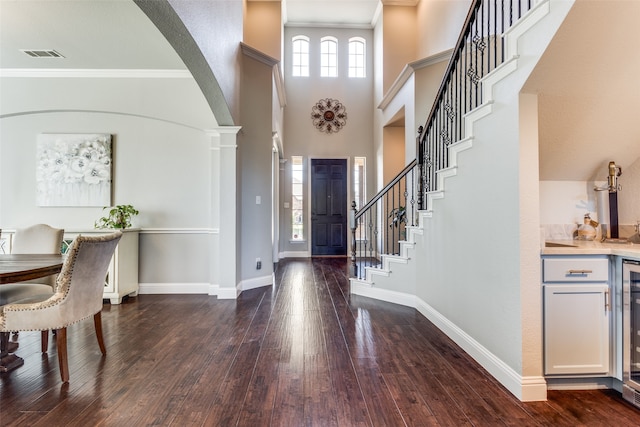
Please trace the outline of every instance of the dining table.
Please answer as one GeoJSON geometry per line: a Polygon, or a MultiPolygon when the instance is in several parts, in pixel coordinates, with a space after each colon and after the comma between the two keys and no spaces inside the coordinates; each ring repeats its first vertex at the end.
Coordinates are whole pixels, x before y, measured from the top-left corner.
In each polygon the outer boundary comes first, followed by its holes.
{"type": "MultiPolygon", "coordinates": [[[[3,284],[16,283],[28,280],[36,279],[59,273],[61,271],[65,256],[60,254],[0,254],[0,291],[3,284]]],[[[8,337],[5,335],[0,339],[7,342],[2,343],[3,350],[0,354],[0,372],[7,372],[25,364],[23,359],[8,350],[8,337]]]]}
{"type": "Polygon", "coordinates": [[[36,279],[59,273],[61,270],[65,255],[59,254],[0,254],[0,285],[36,279]]]}

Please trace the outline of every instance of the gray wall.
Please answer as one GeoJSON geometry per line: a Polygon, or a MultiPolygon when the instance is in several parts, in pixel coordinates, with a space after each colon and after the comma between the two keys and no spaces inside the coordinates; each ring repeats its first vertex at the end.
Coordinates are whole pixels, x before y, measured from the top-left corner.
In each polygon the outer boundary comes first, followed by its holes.
{"type": "Polygon", "coordinates": [[[272,133],[273,75],[272,68],[276,61],[252,51],[255,57],[245,55],[243,59],[243,70],[241,98],[241,115],[243,126],[239,136],[238,149],[239,204],[238,209],[239,216],[240,252],[238,259],[240,277],[242,278],[242,289],[271,284],[273,271],[272,254],[272,151],[273,144],[272,133]],[[260,270],[256,268],[256,258],[261,258],[262,266],[260,270]],[[256,198],[260,198],[259,205],[256,198]]]}
{"type": "Polygon", "coordinates": [[[186,73],[176,78],[99,78],[90,76],[78,78],[3,78],[0,82],[3,90],[0,107],[0,226],[6,230],[34,223],[43,222],[70,230],[91,229],[95,220],[103,214],[100,207],[36,207],[35,178],[35,152],[37,135],[41,133],[109,133],[113,135],[113,163],[112,204],[133,204],[140,212],[133,225],[141,228],[139,282],[144,283],[210,283],[210,234],[213,229],[210,201],[211,190],[210,139],[205,130],[215,128],[217,124],[200,90],[191,77],[186,73]]]}

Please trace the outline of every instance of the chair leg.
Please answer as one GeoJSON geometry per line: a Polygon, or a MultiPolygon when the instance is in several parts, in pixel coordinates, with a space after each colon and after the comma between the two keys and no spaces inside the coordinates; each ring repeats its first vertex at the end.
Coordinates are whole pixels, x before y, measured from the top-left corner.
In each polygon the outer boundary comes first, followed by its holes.
{"type": "Polygon", "coordinates": [[[0,354],[4,354],[4,353],[8,352],[8,345],[10,334],[9,332],[0,332],[0,354]]]}
{"type": "Polygon", "coordinates": [[[44,330],[42,331],[41,332],[41,352],[43,353],[47,353],[48,351],[49,330],[44,330]]]}
{"type": "Polygon", "coordinates": [[[56,339],[57,352],[58,356],[60,373],[61,377],[63,383],[67,383],[69,380],[68,357],[67,350],[67,331],[66,327],[57,330],[56,339]]]}
{"type": "Polygon", "coordinates": [[[102,330],[101,313],[99,310],[94,316],[94,323],[96,335],[98,342],[98,344],[103,355],[106,355],[106,348],[104,342],[102,330]]]}
{"type": "Polygon", "coordinates": [[[6,354],[15,353],[15,352],[19,346],[18,342],[10,340],[10,332],[2,332],[0,335],[0,354],[3,358],[6,354]]]}

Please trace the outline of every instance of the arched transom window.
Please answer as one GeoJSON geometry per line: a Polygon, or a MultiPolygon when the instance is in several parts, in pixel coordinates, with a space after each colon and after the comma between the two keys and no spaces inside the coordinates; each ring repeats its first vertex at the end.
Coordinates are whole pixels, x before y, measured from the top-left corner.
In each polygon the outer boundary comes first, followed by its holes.
{"type": "Polygon", "coordinates": [[[298,77],[309,77],[309,38],[305,36],[299,35],[292,38],[292,75],[298,77]]]}
{"type": "Polygon", "coordinates": [[[334,37],[328,36],[321,39],[321,77],[337,77],[338,73],[338,65],[337,52],[338,46],[337,39],[334,37]]]}
{"type": "Polygon", "coordinates": [[[354,37],[349,39],[349,57],[348,76],[354,78],[366,78],[365,53],[365,49],[366,43],[364,39],[360,37],[354,37]]]}

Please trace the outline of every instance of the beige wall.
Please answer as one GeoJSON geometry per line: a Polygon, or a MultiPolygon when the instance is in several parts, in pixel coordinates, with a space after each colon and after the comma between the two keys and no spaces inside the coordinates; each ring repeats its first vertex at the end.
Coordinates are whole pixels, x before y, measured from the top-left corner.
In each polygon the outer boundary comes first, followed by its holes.
{"type": "Polygon", "coordinates": [[[390,182],[405,166],[405,128],[402,126],[395,126],[393,127],[387,127],[383,128],[383,181],[386,183],[390,182]]]}
{"type": "Polygon", "coordinates": [[[281,34],[282,32],[281,1],[248,1],[246,7],[246,12],[244,18],[244,42],[256,49],[278,60],[282,59],[282,45],[281,34]]]}
{"type": "Polygon", "coordinates": [[[392,31],[388,30],[383,32],[382,42],[383,68],[383,92],[387,91],[398,76],[406,64],[417,59],[416,44],[417,25],[415,12],[416,8],[409,6],[393,6],[385,5],[383,8],[383,27],[392,31]]]}

